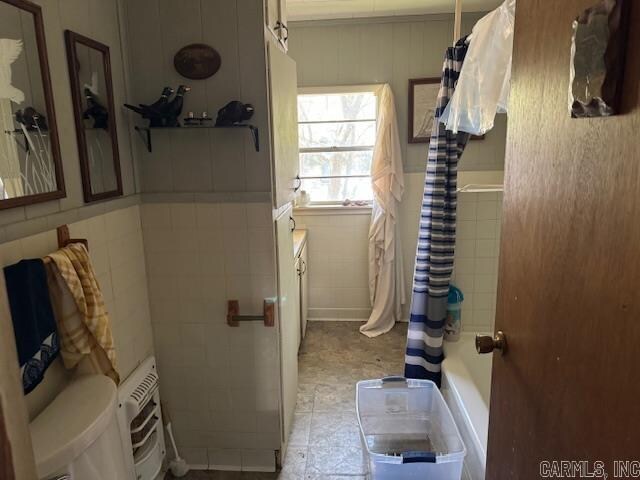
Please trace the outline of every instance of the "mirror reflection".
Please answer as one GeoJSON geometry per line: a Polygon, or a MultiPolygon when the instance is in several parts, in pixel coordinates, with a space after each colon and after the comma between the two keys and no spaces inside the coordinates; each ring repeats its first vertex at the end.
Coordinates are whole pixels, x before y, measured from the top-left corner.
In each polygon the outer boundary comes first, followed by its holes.
{"type": "Polygon", "coordinates": [[[116,127],[115,123],[109,57],[109,48],[105,45],[71,31],[66,31],[69,63],[79,151],[81,163],[85,201],[94,201],[122,194],[119,165],[116,127]]]}
{"type": "Polygon", "coordinates": [[[40,8],[29,2],[18,0],[1,0],[0,5],[0,208],[64,197],[59,162],[59,149],[55,126],[55,121],[40,8]]]}

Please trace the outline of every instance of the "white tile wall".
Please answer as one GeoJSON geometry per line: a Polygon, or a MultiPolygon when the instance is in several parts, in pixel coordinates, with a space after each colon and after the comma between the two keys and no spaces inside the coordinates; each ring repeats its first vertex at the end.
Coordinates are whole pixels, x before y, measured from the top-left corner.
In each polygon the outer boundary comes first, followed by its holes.
{"type": "Polygon", "coordinates": [[[270,204],[221,203],[176,203],[170,204],[150,203],[142,205],[142,219],[148,270],[152,317],[163,399],[172,417],[179,448],[189,463],[204,468],[234,470],[270,470],[275,464],[274,451],[280,448],[279,395],[279,366],[276,329],[254,322],[231,328],[226,323],[226,301],[232,299],[239,300],[241,314],[261,314],[263,298],[276,296],[276,286],[273,230],[270,204]]]}
{"type": "Polygon", "coordinates": [[[351,320],[367,320],[371,311],[368,284],[368,234],[370,218],[370,210],[346,215],[317,212],[300,212],[295,213],[297,227],[308,229],[309,281],[309,314],[311,318],[351,320]]]}
{"type": "Polygon", "coordinates": [[[494,193],[461,193],[458,197],[458,226],[453,283],[461,289],[465,296],[462,312],[463,329],[470,331],[493,331],[495,315],[497,282],[502,194],[494,193]]]}
{"type": "MultiPolygon", "coordinates": [[[[139,206],[134,206],[69,224],[71,238],[86,238],[89,242],[89,252],[105,301],[111,321],[117,357],[117,367],[123,381],[147,355],[153,354],[153,338],[151,327],[139,206]]],[[[57,234],[56,229],[0,245],[0,265],[6,266],[25,258],[41,257],[57,249],[57,234]]],[[[63,386],[67,379],[60,361],[47,375],[44,382],[26,397],[31,418],[47,405],[63,386]]],[[[3,286],[0,301],[6,301],[6,293],[3,286]]]]}
{"type": "MultiPolygon", "coordinates": [[[[371,214],[367,212],[356,215],[334,214],[302,211],[295,214],[298,227],[308,229],[310,298],[309,303],[310,318],[335,319],[355,319],[366,320],[370,313],[368,286],[368,228],[371,214]]],[[[465,297],[463,308],[463,328],[472,331],[488,331],[493,329],[495,310],[502,194],[492,193],[461,193],[459,197],[457,241],[453,282],[463,290],[465,297]]],[[[405,192],[400,210],[400,231],[404,254],[404,264],[407,300],[402,317],[408,320],[418,228],[418,222],[423,191],[424,174],[405,174],[405,192]]]]}

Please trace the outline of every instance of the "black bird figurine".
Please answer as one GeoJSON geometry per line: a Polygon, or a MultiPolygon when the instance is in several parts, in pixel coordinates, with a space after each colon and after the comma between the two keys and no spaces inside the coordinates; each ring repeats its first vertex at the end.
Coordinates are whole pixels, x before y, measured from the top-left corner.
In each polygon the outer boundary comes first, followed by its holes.
{"type": "Polygon", "coordinates": [[[158,100],[150,105],[139,104],[140,107],[144,109],[149,109],[154,110],[160,112],[163,106],[167,104],[170,96],[174,93],[174,89],[171,87],[164,87],[164,88],[160,97],[158,100]]]}
{"type": "Polygon", "coordinates": [[[85,88],[84,92],[88,108],[84,111],[83,116],[84,119],[92,118],[94,122],[93,128],[98,129],[108,129],[109,123],[109,111],[101,104],[93,93],[89,88],[85,88]]]}
{"type": "Polygon", "coordinates": [[[179,127],[180,125],[178,118],[181,115],[184,103],[184,95],[192,89],[184,85],[180,85],[175,96],[162,110],[165,126],[172,127],[179,127]]]}
{"type": "Polygon", "coordinates": [[[170,101],[167,100],[174,90],[170,87],[165,87],[160,98],[151,105],[146,105],[142,104],[138,107],[129,104],[125,104],[124,106],[139,114],[142,118],[150,120],[150,127],[180,127],[178,119],[182,111],[184,100],[184,94],[190,90],[189,86],[181,85],[178,89],[174,98],[170,101]]]}
{"type": "Polygon", "coordinates": [[[231,101],[217,112],[216,126],[228,126],[240,124],[242,122],[250,119],[254,113],[254,107],[250,104],[245,104],[239,101],[231,101]]]}
{"type": "Polygon", "coordinates": [[[128,104],[124,104],[125,107],[137,113],[142,116],[142,118],[150,120],[150,127],[161,127],[165,126],[164,115],[163,109],[166,108],[169,98],[175,89],[168,87],[165,86],[160,97],[157,101],[150,105],[139,104],[139,106],[136,106],[128,104]]]}
{"type": "Polygon", "coordinates": [[[28,107],[23,110],[17,110],[14,115],[17,122],[22,124],[29,130],[34,130],[37,128],[45,132],[48,128],[46,118],[45,116],[39,113],[32,107],[28,107]]]}

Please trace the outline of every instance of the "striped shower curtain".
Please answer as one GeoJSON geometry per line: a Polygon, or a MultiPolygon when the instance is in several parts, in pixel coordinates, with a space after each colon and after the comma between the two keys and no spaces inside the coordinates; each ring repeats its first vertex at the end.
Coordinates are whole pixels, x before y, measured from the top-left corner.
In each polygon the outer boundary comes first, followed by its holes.
{"type": "Polygon", "coordinates": [[[465,37],[446,51],[441,86],[438,97],[434,123],[429,146],[424,193],[422,203],[414,277],[410,319],[405,360],[405,376],[409,378],[428,379],[434,381],[439,387],[441,382],[442,344],[450,279],[453,270],[456,233],[457,185],[457,165],[469,138],[469,134],[448,132],[439,119],[454,91],[468,47],[465,37]]]}

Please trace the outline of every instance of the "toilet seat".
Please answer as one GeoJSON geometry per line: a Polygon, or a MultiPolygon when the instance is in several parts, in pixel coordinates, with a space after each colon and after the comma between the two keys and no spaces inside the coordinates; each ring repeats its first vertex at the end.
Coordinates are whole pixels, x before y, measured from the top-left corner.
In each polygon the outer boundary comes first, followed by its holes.
{"type": "Polygon", "coordinates": [[[53,401],[46,409],[31,422],[30,428],[35,459],[39,478],[56,473],[66,466],[71,464],[97,440],[115,419],[115,409],[117,398],[117,388],[110,378],[100,375],[85,375],[73,380],[53,401]]]}

